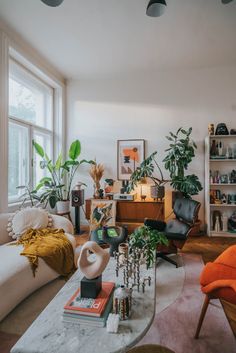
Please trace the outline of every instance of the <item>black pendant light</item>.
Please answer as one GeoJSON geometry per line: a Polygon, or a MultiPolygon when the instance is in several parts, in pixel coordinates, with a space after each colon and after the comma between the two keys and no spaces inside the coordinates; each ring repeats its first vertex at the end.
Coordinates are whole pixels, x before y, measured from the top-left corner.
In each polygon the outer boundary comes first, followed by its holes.
{"type": "Polygon", "coordinates": [[[52,7],[56,7],[60,5],[61,5],[64,0],[41,0],[43,3],[47,5],[52,7]]]}
{"type": "Polygon", "coordinates": [[[165,11],[167,5],[165,0],[150,0],[150,1],[147,7],[146,14],[151,17],[158,17],[162,15],[165,11]]]}
{"type": "Polygon", "coordinates": [[[234,0],[221,0],[223,4],[227,4],[233,1],[234,0]]]}

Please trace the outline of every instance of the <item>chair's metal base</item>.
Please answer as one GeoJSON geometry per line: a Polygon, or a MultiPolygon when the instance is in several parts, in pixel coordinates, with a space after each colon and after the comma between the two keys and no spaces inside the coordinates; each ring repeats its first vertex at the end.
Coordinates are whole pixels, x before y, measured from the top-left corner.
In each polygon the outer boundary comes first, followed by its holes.
{"type": "Polygon", "coordinates": [[[177,262],[176,262],[170,258],[165,254],[161,252],[157,252],[156,254],[156,258],[160,258],[167,261],[168,262],[172,264],[178,268],[178,266],[177,262]]]}

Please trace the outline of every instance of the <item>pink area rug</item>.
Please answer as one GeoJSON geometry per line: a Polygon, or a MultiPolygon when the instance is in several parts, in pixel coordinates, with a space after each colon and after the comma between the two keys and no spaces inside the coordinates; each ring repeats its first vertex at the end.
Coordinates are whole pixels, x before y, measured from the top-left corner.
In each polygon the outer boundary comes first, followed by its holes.
{"type": "MultiPolygon", "coordinates": [[[[199,283],[199,276],[204,265],[200,256],[191,254],[182,254],[185,268],[185,279],[182,292],[175,302],[162,311],[156,314],[152,326],[144,338],[140,341],[138,345],[147,344],[149,343],[162,345],[171,349],[176,353],[236,353],[236,341],[233,334],[220,303],[218,300],[214,300],[209,306],[201,330],[199,339],[195,341],[194,336],[198,321],[204,298],[204,295],[201,293],[199,283]]],[[[173,266],[173,271],[176,269],[173,266]]]]}

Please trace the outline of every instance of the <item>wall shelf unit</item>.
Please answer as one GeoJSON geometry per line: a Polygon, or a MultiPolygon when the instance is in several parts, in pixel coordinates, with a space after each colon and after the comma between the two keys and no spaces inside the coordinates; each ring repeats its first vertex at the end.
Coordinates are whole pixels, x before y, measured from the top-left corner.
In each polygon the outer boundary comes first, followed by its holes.
{"type": "Polygon", "coordinates": [[[232,177],[232,171],[236,169],[236,135],[211,135],[206,137],[205,142],[205,213],[208,236],[217,237],[236,237],[236,233],[229,231],[227,224],[228,223],[228,219],[236,209],[236,182],[232,177]],[[220,230],[216,223],[217,217],[220,221],[220,230]],[[211,153],[215,153],[216,155],[211,159],[211,153]],[[217,158],[217,154],[221,154],[220,158],[217,158]],[[217,148],[211,148],[212,144],[217,148]],[[227,180],[221,180],[225,178],[227,180]]]}

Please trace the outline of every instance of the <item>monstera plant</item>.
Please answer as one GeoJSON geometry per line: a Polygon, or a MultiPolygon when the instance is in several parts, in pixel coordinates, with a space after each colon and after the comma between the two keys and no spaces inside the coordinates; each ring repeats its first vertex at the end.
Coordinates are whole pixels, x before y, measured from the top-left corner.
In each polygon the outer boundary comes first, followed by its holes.
{"type": "Polygon", "coordinates": [[[36,187],[32,192],[32,197],[39,197],[40,203],[45,204],[49,204],[51,208],[55,208],[55,206],[61,206],[63,211],[69,210],[69,202],[71,193],[72,183],[77,170],[82,163],[94,164],[94,160],[86,160],[84,159],[80,161],[78,159],[81,153],[81,144],[79,140],[75,140],[70,146],[68,153],[68,159],[63,160],[62,153],[59,154],[54,164],[52,160],[47,154],[41,145],[40,145],[35,141],[33,141],[33,146],[36,152],[41,158],[40,164],[40,168],[46,170],[48,175],[42,178],[36,187]],[[58,202],[65,202],[64,206],[58,202]]]}
{"type": "Polygon", "coordinates": [[[185,175],[185,172],[195,156],[195,151],[197,147],[195,143],[190,136],[192,132],[191,126],[187,131],[181,127],[174,133],[170,132],[166,138],[170,141],[170,145],[168,149],[166,149],[167,154],[163,161],[165,168],[169,171],[171,180],[171,186],[177,191],[181,192],[185,198],[189,198],[193,195],[197,194],[202,190],[202,186],[198,178],[195,174],[185,175]]]}
{"type": "Polygon", "coordinates": [[[164,185],[169,181],[165,179],[164,179],[162,171],[157,161],[156,160],[157,151],[155,151],[143,161],[140,165],[132,174],[129,181],[128,188],[128,192],[129,192],[135,189],[139,183],[146,179],[150,179],[153,183],[154,184],[151,188],[151,193],[152,197],[156,198],[160,197],[160,198],[164,197],[164,185]],[[157,196],[160,195],[162,196],[157,196]]]}

